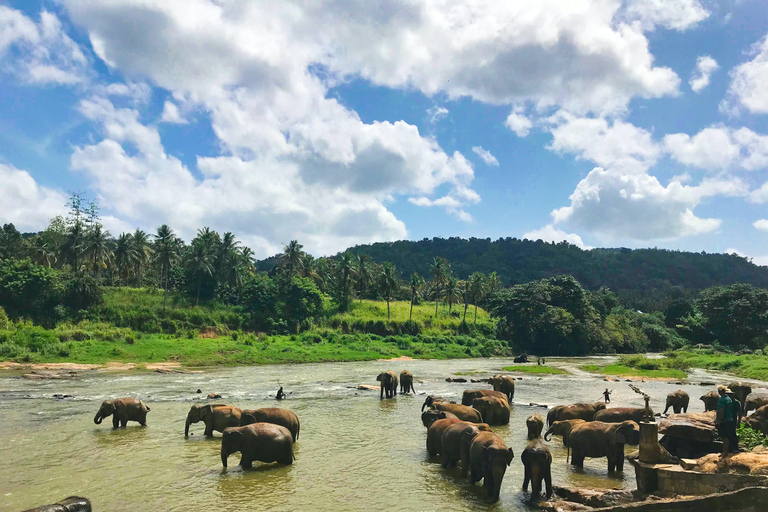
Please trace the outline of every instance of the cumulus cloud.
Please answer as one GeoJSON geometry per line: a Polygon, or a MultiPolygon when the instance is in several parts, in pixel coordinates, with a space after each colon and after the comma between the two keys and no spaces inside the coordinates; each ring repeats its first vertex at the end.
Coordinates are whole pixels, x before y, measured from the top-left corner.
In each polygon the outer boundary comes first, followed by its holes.
{"type": "Polygon", "coordinates": [[[21,231],[36,231],[44,229],[52,217],[66,212],[66,206],[67,196],[56,190],[39,185],[28,172],[5,164],[0,164],[0,188],[3,198],[0,202],[0,219],[2,223],[12,223],[21,231]]]}
{"type": "Polygon", "coordinates": [[[756,229],[763,231],[768,231],[768,219],[761,219],[754,222],[753,225],[756,229]]]}
{"type": "Polygon", "coordinates": [[[164,107],[161,116],[160,122],[168,123],[173,124],[187,124],[188,122],[181,114],[177,105],[171,101],[165,100],[164,107]]]}
{"type": "Polygon", "coordinates": [[[747,128],[736,129],[719,126],[712,126],[704,129],[693,136],[681,133],[665,135],[663,142],[665,150],[671,157],[683,164],[693,167],[708,170],[744,169],[749,171],[768,168],[768,136],[759,134],[747,128]]]}
{"type": "Polygon", "coordinates": [[[476,154],[488,165],[494,166],[498,166],[499,163],[495,156],[480,146],[473,146],[472,151],[476,154]]]}
{"type": "Polygon", "coordinates": [[[533,125],[532,121],[524,114],[524,110],[520,107],[516,107],[509,115],[504,124],[519,137],[526,137],[529,133],[533,125]]]}
{"type": "MultiPolygon", "coordinates": [[[[729,94],[732,102],[743,106],[753,113],[768,113],[768,34],[752,47],[753,59],[734,68],[731,73],[732,80],[729,89],[729,94]]],[[[727,101],[722,108],[728,112],[733,110],[733,105],[727,101]]]]}
{"type": "Polygon", "coordinates": [[[682,31],[695,25],[709,17],[710,13],[699,0],[626,0],[625,9],[621,17],[629,21],[637,21],[645,30],[653,30],[657,25],[669,29],[682,31]]]}
{"type": "Polygon", "coordinates": [[[701,56],[697,58],[696,67],[689,81],[689,84],[692,90],[697,93],[699,92],[709,85],[711,76],[719,67],[719,66],[715,59],[709,56],[701,56]]]}
{"type": "Polygon", "coordinates": [[[551,224],[549,224],[540,229],[531,231],[524,234],[523,238],[535,241],[540,239],[546,242],[553,242],[558,243],[564,241],[577,246],[583,249],[590,249],[590,247],[586,246],[579,235],[571,233],[567,233],[564,231],[556,228],[551,224]]]}

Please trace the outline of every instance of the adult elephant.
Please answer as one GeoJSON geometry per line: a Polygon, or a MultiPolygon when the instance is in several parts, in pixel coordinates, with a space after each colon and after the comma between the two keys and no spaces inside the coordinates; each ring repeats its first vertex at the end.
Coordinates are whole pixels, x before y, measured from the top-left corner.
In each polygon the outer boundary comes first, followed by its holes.
{"type": "Polygon", "coordinates": [[[208,404],[206,405],[193,405],[190,409],[187,416],[185,424],[185,437],[189,436],[189,428],[191,424],[203,421],[206,427],[204,434],[207,438],[213,436],[214,431],[223,432],[226,428],[239,426],[242,412],[239,408],[223,404],[208,404]]]}
{"type": "Polygon", "coordinates": [[[286,409],[273,407],[269,408],[264,408],[253,410],[242,410],[239,423],[239,427],[255,423],[270,423],[283,426],[291,432],[293,442],[295,443],[298,439],[300,430],[300,424],[298,416],[293,412],[286,409]]]}
{"type": "Polygon", "coordinates": [[[740,401],[741,405],[741,415],[743,416],[745,413],[746,401],[747,397],[752,391],[752,387],[747,383],[739,381],[732,381],[728,386],[728,387],[739,401],[740,401]]]}
{"type": "Polygon", "coordinates": [[[480,412],[484,422],[493,425],[502,425],[509,424],[510,414],[509,404],[505,398],[500,398],[492,396],[484,396],[486,397],[475,398],[472,402],[472,408],[480,412]]]}
{"type": "Polygon", "coordinates": [[[103,419],[112,415],[113,428],[126,427],[128,421],[136,421],[142,426],[146,426],[146,418],[147,414],[151,409],[140,400],[130,397],[125,397],[112,400],[103,401],[99,409],[94,418],[94,423],[98,425],[103,421],[103,419]]]}
{"type": "Polygon", "coordinates": [[[711,391],[706,394],[701,396],[700,400],[704,402],[705,412],[713,411],[715,410],[720,397],[719,393],[716,391],[711,391]]]}
{"type": "Polygon", "coordinates": [[[689,395],[683,390],[677,390],[667,395],[665,409],[663,413],[666,415],[669,408],[672,407],[674,413],[679,414],[680,412],[687,413],[687,411],[690,399],[689,395]]]}
{"type": "Polygon", "coordinates": [[[575,419],[569,420],[556,421],[547,431],[544,435],[544,441],[550,441],[552,435],[562,436],[563,445],[567,448],[567,456],[566,461],[568,461],[570,457],[570,449],[569,438],[571,430],[575,426],[586,422],[580,419],[575,419]]]}
{"type": "Polygon", "coordinates": [[[442,454],[442,437],[446,429],[450,426],[461,421],[459,418],[446,418],[435,421],[428,429],[427,433],[426,446],[428,454],[433,457],[442,454]]]}
{"type": "Polygon", "coordinates": [[[409,392],[416,394],[415,388],[413,386],[413,377],[412,373],[404,369],[400,374],[400,393],[405,394],[409,392]]]}
{"type": "Polygon", "coordinates": [[[484,422],[481,413],[475,409],[471,407],[444,401],[441,401],[429,395],[422,407],[422,412],[425,407],[430,407],[440,411],[450,412],[462,421],[467,421],[479,423],[484,422]]]}
{"type": "Polygon", "coordinates": [[[745,404],[745,415],[751,411],[756,410],[765,405],[768,405],[768,391],[754,391],[747,396],[745,404]]]}
{"type": "Polygon", "coordinates": [[[451,413],[446,411],[442,411],[435,409],[429,409],[426,411],[422,412],[421,418],[424,426],[428,428],[436,421],[440,419],[450,418],[454,418],[459,419],[455,415],[451,413]]]}
{"type": "Polygon", "coordinates": [[[528,440],[532,440],[536,438],[541,437],[541,433],[543,429],[544,423],[543,418],[537,413],[535,413],[526,419],[526,424],[528,432],[527,437],[528,440]]]}
{"type": "Polygon", "coordinates": [[[547,415],[547,422],[549,427],[556,421],[560,421],[572,419],[581,419],[585,421],[593,421],[596,413],[606,408],[605,403],[578,403],[574,404],[558,406],[551,408],[547,415]]]}
{"type": "Polygon", "coordinates": [[[476,398],[489,397],[494,397],[498,398],[503,399],[507,402],[507,396],[503,393],[499,391],[490,390],[486,389],[477,389],[475,390],[464,390],[462,397],[462,405],[471,406],[473,402],[476,398]]]}
{"type": "Polygon", "coordinates": [[[493,387],[494,390],[503,393],[507,396],[507,400],[511,403],[515,392],[515,383],[514,378],[508,375],[498,374],[491,377],[489,381],[493,387]]]}
{"type": "Polygon", "coordinates": [[[379,374],[376,380],[380,382],[380,398],[384,398],[386,393],[386,398],[391,398],[396,397],[398,385],[398,376],[394,371],[390,370],[379,374]]]}
{"type": "Polygon", "coordinates": [[[485,423],[458,422],[447,427],[444,431],[441,440],[442,468],[454,467],[459,460],[463,460],[462,467],[462,475],[466,476],[467,465],[463,463],[468,460],[468,452],[470,444],[474,437],[482,431],[487,432],[491,432],[491,427],[485,423]]]}
{"type": "Polygon", "coordinates": [[[497,435],[491,432],[481,432],[475,436],[470,445],[469,452],[470,484],[474,484],[481,479],[491,502],[498,501],[501,486],[504,475],[514,456],[513,450],[507,447],[504,441],[497,435]]]}
{"type": "MultiPolygon", "coordinates": [[[[599,411],[594,416],[593,421],[597,421],[607,423],[621,423],[627,421],[633,421],[638,423],[645,418],[645,408],[615,407],[617,408],[610,408],[599,411]]],[[[650,415],[653,416],[653,409],[650,410],[650,415]]]]}
{"type": "Polygon", "coordinates": [[[598,421],[593,421],[577,425],[572,428],[569,437],[569,442],[571,450],[571,465],[583,467],[584,458],[607,457],[609,472],[618,471],[623,471],[624,457],[624,444],[637,445],[639,442],[639,425],[633,421],[626,421],[619,423],[609,423],[598,421]]]}
{"type": "Polygon", "coordinates": [[[290,431],[285,427],[269,423],[254,423],[249,425],[238,427],[230,427],[225,429],[222,436],[221,451],[221,459],[223,466],[227,468],[227,459],[230,454],[237,452],[241,453],[240,466],[247,469],[252,466],[253,461],[274,462],[290,465],[294,459],[293,452],[293,443],[290,431]]]}
{"type": "Polygon", "coordinates": [[[521,460],[525,469],[524,474],[523,491],[527,491],[529,482],[532,484],[532,490],[530,498],[530,502],[537,502],[541,495],[542,481],[545,483],[546,489],[545,498],[549,499],[552,494],[551,467],[552,457],[548,447],[541,438],[541,433],[543,426],[543,420],[540,415],[534,414],[527,419],[526,422],[528,429],[528,443],[521,456],[521,460]]]}

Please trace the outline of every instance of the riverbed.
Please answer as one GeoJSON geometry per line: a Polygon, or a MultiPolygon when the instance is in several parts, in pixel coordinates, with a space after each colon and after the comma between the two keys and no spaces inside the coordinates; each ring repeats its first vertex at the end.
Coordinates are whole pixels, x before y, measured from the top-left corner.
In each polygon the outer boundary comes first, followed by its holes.
{"type": "MultiPolygon", "coordinates": [[[[472,486],[459,477],[459,469],[442,470],[437,460],[430,460],[425,449],[426,430],[419,419],[425,393],[460,399],[463,390],[488,385],[449,383],[444,379],[464,372],[467,379],[486,377],[513,363],[510,359],[494,358],[439,361],[423,360],[309,364],[207,369],[201,375],[143,372],[84,372],[73,380],[29,381],[9,372],[0,372],[0,511],[18,511],[76,494],[90,498],[96,511],[264,510],[298,511],[413,510],[481,510],[514,511],[527,509],[521,489],[524,470],[519,458],[525,445],[525,418],[537,411],[545,418],[547,409],[529,404],[551,405],[598,400],[606,386],[613,391],[612,406],[643,406],[643,400],[623,382],[604,382],[603,378],[577,370],[581,364],[606,364],[611,358],[547,358],[547,364],[570,370],[570,375],[519,376],[509,425],[493,428],[516,453],[504,479],[498,504],[488,505],[482,486],[472,486]],[[296,459],[292,466],[259,465],[247,472],[236,466],[240,454],[231,457],[228,469],[223,470],[219,456],[220,436],[205,440],[203,423],[192,424],[190,438],[184,439],[185,416],[192,404],[205,403],[207,392],[221,393],[219,401],[244,408],[283,406],[299,414],[302,432],[295,448],[296,459]],[[125,396],[139,397],[150,406],[146,429],[130,422],[128,428],[112,430],[110,417],[97,427],[92,419],[102,400],[125,396]],[[357,390],[358,384],[374,384],[379,371],[408,369],[415,375],[417,395],[380,400],[378,391],[357,390]],[[281,403],[272,398],[281,385],[290,397],[281,403]],[[53,399],[56,393],[74,396],[66,399],[53,399]]],[[[608,477],[606,459],[586,459],[583,471],[566,465],[566,450],[557,436],[551,443],[554,485],[635,489],[633,466],[627,463],[621,473],[608,477]]],[[[712,375],[696,371],[684,386],[653,380],[636,384],[654,397],[651,405],[657,413],[663,411],[666,393],[682,388],[691,395],[691,411],[704,411],[698,397],[713,388],[698,386],[695,380],[712,379],[712,375]]]]}

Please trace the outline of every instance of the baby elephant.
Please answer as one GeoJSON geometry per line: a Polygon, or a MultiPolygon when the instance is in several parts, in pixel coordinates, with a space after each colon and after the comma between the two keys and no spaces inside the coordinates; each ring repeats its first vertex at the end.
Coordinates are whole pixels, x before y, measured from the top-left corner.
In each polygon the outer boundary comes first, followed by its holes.
{"type": "Polygon", "coordinates": [[[128,421],[136,421],[142,426],[146,426],[146,418],[147,414],[151,409],[142,402],[135,398],[127,397],[104,401],[95,416],[94,423],[100,425],[103,419],[112,415],[113,428],[126,427],[128,421]]]}
{"type": "Polygon", "coordinates": [[[291,433],[285,427],[269,423],[254,423],[246,426],[225,428],[222,436],[221,455],[222,466],[227,467],[227,458],[231,453],[240,452],[241,456],[240,466],[246,469],[252,466],[253,461],[274,462],[290,465],[294,459],[293,452],[293,443],[291,433]]]}

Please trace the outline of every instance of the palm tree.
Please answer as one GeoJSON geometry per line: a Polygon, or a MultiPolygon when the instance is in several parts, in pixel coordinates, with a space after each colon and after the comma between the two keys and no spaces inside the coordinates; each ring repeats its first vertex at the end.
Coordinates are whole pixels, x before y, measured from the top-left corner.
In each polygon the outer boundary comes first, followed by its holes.
{"type": "Polygon", "coordinates": [[[87,253],[89,259],[92,267],[92,271],[98,276],[103,268],[105,268],[112,258],[111,244],[110,240],[111,236],[109,232],[104,230],[101,224],[95,223],[86,236],[83,245],[83,252],[87,253]]]}
{"type": "Polygon", "coordinates": [[[31,243],[30,250],[30,254],[34,262],[49,268],[56,263],[57,259],[54,247],[41,235],[36,235],[31,243]]]}
{"type": "Polygon", "coordinates": [[[214,268],[210,248],[201,240],[197,240],[188,249],[185,256],[185,266],[189,272],[197,278],[198,283],[196,299],[196,305],[199,305],[199,297],[201,289],[202,280],[205,275],[212,276],[214,272],[214,268]]]}
{"type": "Polygon", "coordinates": [[[392,294],[399,286],[399,273],[396,268],[392,263],[387,262],[383,266],[382,272],[379,276],[379,288],[380,292],[384,297],[387,303],[388,321],[390,320],[390,301],[392,294]]]}
{"type": "Polygon", "coordinates": [[[295,269],[299,268],[304,253],[302,250],[303,246],[296,240],[291,240],[288,244],[284,244],[284,250],[281,259],[288,268],[289,274],[288,272],[289,277],[292,276],[295,269]]]}
{"type": "MultiPolygon", "coordinates": [[[[476,325],[478,302],[482,299],[486,286],[486,278],[479,272],[475,272],[469,277],[467,285],[468,294],[474,305],[474,322],[476,325]]],[[[466,309],[465,311],[465,318],[466,316],[466,309]]]]}
{"type": "Polygon", "coordinates": [[[82,247],[85,240],[85,231],[82,222],[74,222],[67,230],[61,249],[62,254],[65,260],[71,264],[75,272],[79,272],[80,268],[80,256],[82,252],[82,247]]]}
{"type": "Polygon", "coordinates": [[[133,244],[133,236],[129,233],[122,233],[116,241],[113,253],[115,262],[118,268],[118,281],[122,286],[123,282],[123,278],[125,274],[125,270],[137,261],[138,257],[133,244]]]}
{"type": "Polygon", "coordinates": [[[158,228],[157,233],[154,235],[155,239],[155,259],[160,266],[162,285],[164,289],[164,293],[163,308],[166,304],[168,286],[168,282],[171,266],[178,260],[179,250],[179,243],[177,238],[172,229],[168,225],[164,224],[158,228]]]}
{"type": "Polygon", "coordinates": [[[451,313],[452,305],[460,300],[461,296],[460,288],[458,282],[455,278],[450,277],[446,282],[443,291],[443,295],[445,299],[449,306],[449,316],[451,313]]]}
{"type": "MultiPolygon", "coordinates": [[[[239,286],[240,282],[239,265],[239,243],[232,232],[227,232],[217,245],[216,252],[215,262],[217,278],[217,287],[220,281],[235,286],[239,286]]],[[[213,253],[214,247],[206,244],[209,250],[213,253]]]]}
{"type": "Polygon", "coordinates": [[[492,295],[494,292],[500,288],[500,281],[496,271],[490,273],[487,277],[485,281],[485,291],[488,295],[492,295]]]}
{"type": "Polygon", "coordinates": [[[432,287],[435,293],[435,316],[437,316],[438,310],[439,298],[441,294],[441,287],[446,281],[450,273],[450,269],[447,261],[444,258],[437,256],[430,267],[430,273],[432,277],[432,287]]]}
{"type": "Polygon", "coordinates": [[[358,298],[362,301],[365,290],[371,280],[371,270],[368,264],[371,260],[370,256],[366,254],[362,254],[357,256],[357,284],[358,298]]]}
{"type": "Polygon", "coordinates": [[[135,259],[133,262],[137,271],[136,276],[138,280],[137,284],[140,288],[143,284],[143,271],[146,265],[150,263],[154,251],[150,243],[149,236],[147,233],[140,229],[136,229],[136,230],[131,237],[131,244],[132,250],[135,254],[135,259]]]}
{"type": "Polygon", "coordinates": [[[353,254],[348,251],[342,254],[338,267],[341,277],[342,309],[346,310],[348,306],[349,288],[349,282],[354,276],[356,271],[355,264],[355,258],[353,254]]]}
{"type": "Polygon", "coordinates": [[[410,305],[409,322],[412,321],[412,313],[414,304],[416,297],[420,294],[420,290],[424,283],[424,279],[420,275],[416,273],[412,273],[409,284],[410,288],[411,296],[410,305]]]}

